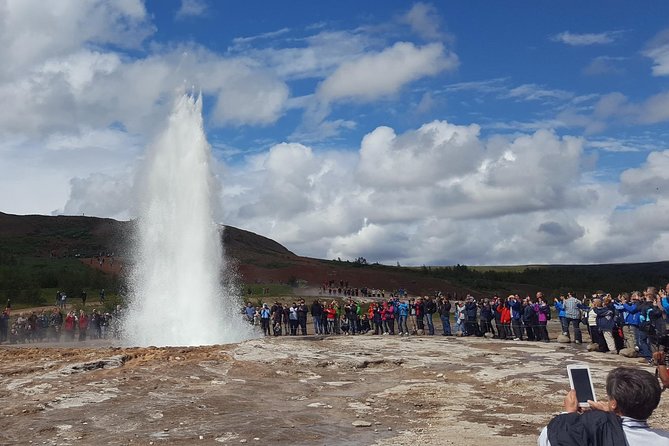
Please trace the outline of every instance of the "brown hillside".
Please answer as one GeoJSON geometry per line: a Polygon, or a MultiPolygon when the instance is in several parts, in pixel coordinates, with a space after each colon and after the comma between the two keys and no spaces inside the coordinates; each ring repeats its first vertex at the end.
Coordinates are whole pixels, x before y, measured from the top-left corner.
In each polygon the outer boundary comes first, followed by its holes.
{"type": "MultiPolygon", "coordinates": [[[[236,269],[245,283],[293,283],[298,281],[312,289],[329,280],[348,282],[351,287],[364,287],[391,290],[404,287],[415,293],[425,293],[437,290],[463,292],[469,290],[454,288],[443,280],[424,276],[412,270],[378,265],[361,266],[345,262],[334,262],[298,256],[273,240],[254,233],[226,225],[223,235],[224,247],[227,257],[233,259],[236,269]]],[[[80,257],[84,264],[111,273],[120,273],[131,242],[133,222],[82,216],[53,216],[27,215],[23,216],[0,213],[0,242],[15,254],[33,257],[80,257]],[[114,253],[114,262],[99,263],[93,260],[101,255],[106,256],[114,253]]]]}

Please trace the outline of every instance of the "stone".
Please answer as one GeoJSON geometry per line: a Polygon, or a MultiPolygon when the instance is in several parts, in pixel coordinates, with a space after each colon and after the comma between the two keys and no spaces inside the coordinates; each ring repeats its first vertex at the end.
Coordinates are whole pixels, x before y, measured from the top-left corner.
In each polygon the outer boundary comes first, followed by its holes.
{"type": "Polygon", "coordinates": [[[371,427],[372,425],[372,423],[368,421],[362,420],[355,420],[357,421],[353,421],[352,424],[355,427],[371,427]]]}
{"type": "Polygon", "coordinates": [[[571,341],[569,337],[561,334],[562,335],[558,335],[557,340],[558,343],[570,343],[571,341]]]}
{"type": "Polygon", "coordinates": [[[634,358],[638,357],[638,352],[633,348],[624,348],[619,351],[619,355],[630,358],[634,358]]]}

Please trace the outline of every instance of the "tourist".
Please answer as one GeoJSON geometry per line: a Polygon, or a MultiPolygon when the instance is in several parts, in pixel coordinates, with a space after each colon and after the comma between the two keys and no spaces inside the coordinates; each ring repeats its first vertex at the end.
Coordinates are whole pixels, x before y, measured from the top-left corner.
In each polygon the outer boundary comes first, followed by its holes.
{"type": "Polygon", "coordinates": [[[606,343],[606,350],[608,353],[617,354],[617,351],[612,331],[616,329],[615,316],[615,309],[612,302],[611,296],[606,296],[602,302],[602,305],[593,309],[597,316],[597,326],[606,343]]]}
{"type": "Polygon", "coordinates": [[[565,413],[555,416],[542,431],[538,440],[538,446],[577,445],[637,446],[669,446],[669,432],[650,428],[647,421],[660,402],[661,390],[656,378],[649,372],[633,368],[619,367],[609,372],[606,381],[607,402],[588,401],[591,410],[583,411],[579,408],[576,392],[572,389],[566,396],[564,402],[565,413]]]}
{"type": "Polygon", "coordinates": [[[405,301],[403,301],[398,304],[397,308],[398,320],[398,327],[399,335],[404,335],[409,336],[409,331],[407,321],[409,313],[409,304],[405,301]]]}
{"type": "Polygon", "coordinates": [[[429,335],[434,335],[435,332],[434,329],[433,314],[437,311],[437,307],[433,299],[429,296],[425,296],[424,305],[425,316],[425,320],[427,324],[428,332],[429,335]]]}
{"type": "Polygon", "coordinates": [[[260,311],[261,327],[265,336],[270,336],[270,317],[272,313],[267,303],[264,303],[260,311]]]}
{"type": "Polygon", "coordinates": [[[536,292],[537,302],[535,306],[535,310],[538,316],[538,336],[536,332],[537,341],[550,342],[550,338],[548,333],[547,326],[548,321],[551,319],[551,308],[544,299],[542,292],[536,292]]]}
{"type": "Polygon", "coordinates": [[[443,297],[442,297],[438,310],[442,324],[442,336],[451,336],[451,327],[450,320],[451,304],[448,295],[443,297]]]}
{"type": "Polygon", "coordinates": [[[79,337],[79,341],[85,341],[87,336],[88,326],[89,328],[89,319],[83,309],[79,313],[78,321],[79,337]]]}
{"type": "Polygon", "coordinates": [[[424,334],[424,304],[422,298],[419,297],[415,300],[414,305],[416,324],[416,333],[424,334]]]}
{"type": "Polygon", "coordinates": [[[638,336],[639,314],[639,293],[633,293],[630,297],[630,293],[623,293],[621,297],[623,313],[623,336],[625,344],[625,348],[638,351],[638,344],[637,340],[638,336]]]}
{"type": "Polygon", "coordinates": [[[327,329],[327,334],[335,334],[335,321],[337,317],[337,313],[333,303],[330,303],[326,309],[327,329]]]}
{"type": "Polygon", "coordinates": [[[464,311],[465,307],[463,302],[457,301],[455,305],[455,334],[458,336],[463,336],[465,333],[465,313],[464,311]]]}
{"type": "Polygon", "coordinates": [[[565,298],[564,295],[560,295],[554,302],[554,306],[557,313],[558,313],[558,317],[560,322],[563,336],[569,336],[568,319],[566,318],[566,314],[564,306],[564,302],[565,298]]]}
{"type": "Polygon", "coordinates": [[[479,327],[477,323],[478,308],[473,296],[467,295],[464,305],[465,325],[464,335],[467,336],[475,335],[479,335],[479,327]]]}
{"type": "MultiPolygon", "coordinates": [[[[581,301],[573,296],[572,293],[568,293],[567,299],[564,300],[565,317],[567,320],[567,327],[572,326],[573,328],[574,343],[578,344],[582,344],[582,334],[579,325],[581,322],[581,308],[583,305],[581,301]]],[[[569,329],[567,329],[565,336],[569,336],[569,329]]]]}
{"type": "Polygon", "coordinates": [[[244,312],[249,323],[253,324],[254,322],[255,309],[251,302],[247,302],[244,312]]]}
{"type": "Polygon", "coordinates": [[[511,325],[515,342],[523,339],[522,332],[521,320],[522,312],[522,306],[520,297],[517,295],[510,295],[507,299],[507,305],[511,313],[511,325]]]}
{"type": "Polygon", "coordinates": [[[5,309],[0,316],[0,343],[6,342],[8,340],[9,326],[10,315],[7,309],[5,309]]]}
{"type": "Polygon", "coordinates": [[[314,334],[324,334],[322,322],[323,308],[318,299],[315,299],[311,306],[311,314],[313,322],[314,330],[314,334]]]}
{"type": "Polygon", "coordinates": [[[500,315],[500,322],[501,326],[500,335],[500,339],[508,340],[514,338],[511,329],[511,311],[509,307],[503,298],[499,298],[498,303],[496,310],[500,315]]]}
{"type": "Polygon", "coordinates": [[[69,311],[66,316],[64,322],[64,326],[65,336],[66,340],[70,341],[74,341],[75,331],[75,326],[76,320],[75,316],[74,311],[69,311]]]}
{"type": "Polygon", "coordinates": [[[409,323],[411,327],[411,334],[416,334],[417,332],[417,323],[416,312],[415,301],[413,298],[409,298],[408,302],[409,310],[409,323]]]}
{"type": "Polygon", "coordinates": [[[304,299],[301,299],[297,307],[298,321],[301,331],[301,335],[307,335],[307,321],[308,309],[305,303],[304,299]]]}
{"type": "Polygon", "coordinates": [[[384,334],[389,335],[395,335],[394,324],[394,306],[392,301],[385,302],[384,300],[382,310],[382,318],[384,321],[384,334]]]}
{"type": "Polygon", "coordinates": [[[480,306],[480,329],[482,334],[490,333],[494,339],[495,333],[492,322],[495,318],[495,313],[496,313],[493,309],[489,299],[485,298],[480,306]]]}
{"type": "Polygon", "coordinates": [[[529,296],[528,296],[523,300],[522,315],[521,319],[525,329],[527,341],[531,341],[540,340],[538,330],[538,313],[536,309],[529,296]]]}
{"type": "Polygon", "coordinates": [[[297,305],[294,301],[291,306],[290,306],[288,310],[289,312],[290,335],[293,336],[297,335],[298,323],[298,316],[297,305]]]}

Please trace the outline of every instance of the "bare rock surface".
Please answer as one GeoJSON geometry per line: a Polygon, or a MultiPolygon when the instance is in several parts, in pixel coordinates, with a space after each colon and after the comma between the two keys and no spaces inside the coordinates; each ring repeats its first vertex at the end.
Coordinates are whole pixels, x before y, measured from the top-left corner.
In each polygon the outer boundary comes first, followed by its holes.
{"type": "MultiPolygon", "coordinates": [[[[286,337],[257,339],[238,344],[197,347],[139,348],[101,347],[2,347],[0,366],[0,415],[3,427],[0,433],[0,444],[86,445],[91,444],[238,444],[243,443],[301,445],[351,444],[360,445],[454,445],[497,444],[535,445],[539,431],[560,408],[568,386],[566,365],[577,361],[590,364],[598,398],[605,399],[604,380],[609,370],[618,365],[645,367],[633,359],[587,352],[584,346],[433,336],[398,337],[365,335],[344,337],[286,337]]],[[[669,406],[664,400],[650,421],[654,427],[669,428],[669,406]]]]}

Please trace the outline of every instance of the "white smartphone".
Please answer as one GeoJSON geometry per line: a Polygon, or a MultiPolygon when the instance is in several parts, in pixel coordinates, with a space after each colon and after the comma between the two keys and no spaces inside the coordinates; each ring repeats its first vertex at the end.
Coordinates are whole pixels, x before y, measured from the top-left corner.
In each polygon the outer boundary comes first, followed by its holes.
{"type": "Polygon", "coordinates": [[[572,364],[567,366],[567,370],[570,382],[571,389],[575,389],[579,407],[589,407],[588,400],[596,401],[596,399],[591,377],[590,370],[588,366],[584,364],[572,364]]]}

